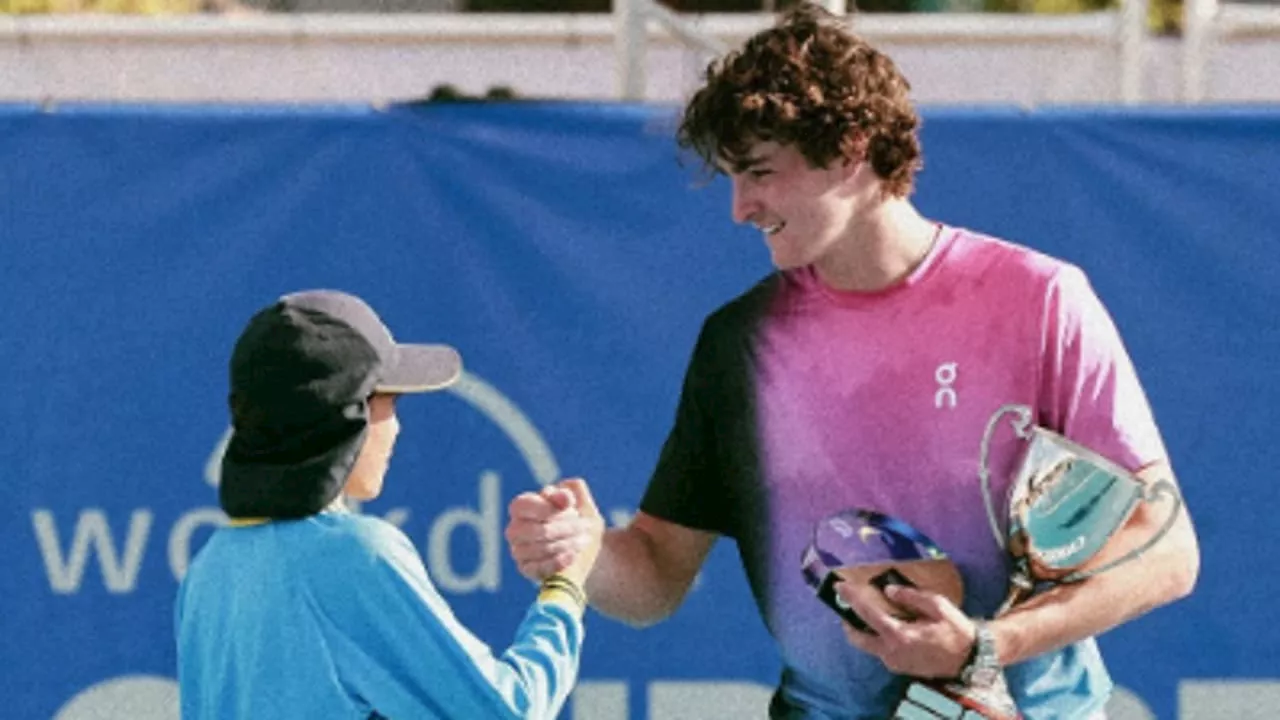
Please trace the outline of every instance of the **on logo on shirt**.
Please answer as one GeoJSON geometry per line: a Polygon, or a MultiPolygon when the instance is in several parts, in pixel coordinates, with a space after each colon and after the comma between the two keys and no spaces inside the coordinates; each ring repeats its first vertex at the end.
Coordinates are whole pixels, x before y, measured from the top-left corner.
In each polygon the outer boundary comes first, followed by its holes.
{"type": "Polygon", "coordinates": [[[935,371],[935,379],[939,386],[934,396],[935,407],[939,409],[952,409],[956,407],[958,400],[958,394],[953,386],[958,376],[958,364],[954,362],[947,362],[939,365],[935,371]]]}

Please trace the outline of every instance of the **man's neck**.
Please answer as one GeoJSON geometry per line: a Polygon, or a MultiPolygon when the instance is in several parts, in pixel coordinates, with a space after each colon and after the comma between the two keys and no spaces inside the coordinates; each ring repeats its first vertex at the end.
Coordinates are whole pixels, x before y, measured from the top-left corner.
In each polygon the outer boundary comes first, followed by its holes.
{"type": "Polygon", "coordinates": [[[814,265],[818,275],[830,287],[840,290],[863,292],[876,292],[897,283],[918,267],[928,254],[938,236],[938,224],[925,218],[906,199],[890,199],[859,215],[842,240],[814,265]]]}

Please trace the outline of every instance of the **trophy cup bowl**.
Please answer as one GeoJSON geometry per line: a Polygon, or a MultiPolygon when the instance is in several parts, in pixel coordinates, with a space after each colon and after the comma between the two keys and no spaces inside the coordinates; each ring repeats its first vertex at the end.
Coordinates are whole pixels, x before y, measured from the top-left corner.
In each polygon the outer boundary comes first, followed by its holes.
{"type": "Polygon", "coordinates": [[[870,628],[835,591],[835,583],[845,581],[870,605],[878,606],[897,617],[908,618],[902,609],[890,602],[882,591],[891,584],[904,584],[938,592],[958,605],[963,598],[963,585],[959,572],[943,551],[925,535],[901,520],[868,509],[853,508],[825,517],[816,524],[811,539],[801,558],[803,576],[820,600],[857,629],[869,633],[870,628]]]}
{"type": "Polygon", "coordinates": [[[1149,483],[1105,457],[1050,430],[1033,424],[1031,408],[1020,405],[1005,405],[992,416],[983,439],[979,470],[984,501],[996,541],[1007,550],[1015,566],[1009,595],[997,616],[1028,596],[1038,584],[1062,584],[1078,582],[1137,558],[1166,535],[1176,520],[1183,500],[1170,479],[1149,483]],[[1013,427],[1019,438],[1026,441],[1009,486],[1005,530],[1001,526],[991,491],[988,461],[990,441],[1000,419],[1007,414],[1014,414],[1013,427]],[[1155,503],[1166,497],[1170,505],[1168,517],[1156,532],[1138,546],[1126,551],[1108,546],[1142,503],[1155,503]]]}

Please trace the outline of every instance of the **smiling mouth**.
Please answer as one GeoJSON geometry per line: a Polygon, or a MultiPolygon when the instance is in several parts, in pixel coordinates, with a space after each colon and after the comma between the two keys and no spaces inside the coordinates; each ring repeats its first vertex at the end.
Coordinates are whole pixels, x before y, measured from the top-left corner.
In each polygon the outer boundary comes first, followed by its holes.
{"type": "Polygon", "coordinates": [[[784,221],[770,225],[757,225],[758,229],[766,236],[773,236],[782,230],[785,226],[784,221]]]}

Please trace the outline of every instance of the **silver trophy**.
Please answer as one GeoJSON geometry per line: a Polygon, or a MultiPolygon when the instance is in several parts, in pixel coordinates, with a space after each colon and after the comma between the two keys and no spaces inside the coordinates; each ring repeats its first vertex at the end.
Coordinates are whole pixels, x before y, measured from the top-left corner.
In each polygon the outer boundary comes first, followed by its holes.
{"type": "Polygon", "coordinates": [[[1004,405],[989,419],[980,450],[979,476],[989,521],[997,543],[1010,554],[1014,567],[1007,598],[995,614],[999,616],[1034,593],[1038,586],[1075,583],[1112,569],[1145,553],[1168,533],[1179,516],[1183,500],[1170,478],[1147,483],[1112,461],[1056,433],[1034,424],[1032,408],[1021,405],[1004,405]],[[1026,444],[1009,488],[1006,529],[1002,529],[992,495],[988,460],[990,444],[1000,419],[1011,413],[1014,431],[1026,444]],[[1161,527],[1141,545],[1109,560],[1101,553],[1111,539],[1125,525],[1141,502],[1153,503],[1167,497],[1171,510],[1161,527]]]}
{"type": "MultiPolygon", "coordinates": [[[[1144,482],[1118,464],[1054,432],[1034,424],[1032,409],[1024,405],[1001,406],[989,419],[980,447],[979,476],[988,518],[998,545],[1009,553],[1013,566],[1008,595],[993,617],[999,617],[1040,589],[1081,581],[1135,559],[1162,539],[1177,520],[1183,501],[1171,479],[1144,482]],[[989,459],[990,445],[1000,420],[1010,414],[1016,436],[1025,442],[1009,487],[1006,522],[1002,524],[991,490],[989,459]],[[1141,502],[1155,503],[1166,497],[1171,505],[1168,517],[1156,532],[1141,545],[1111,559],[1103,551],[1113,537],[1123,528],[1141,502]]],[[[982,684],[967,684],[957,681],[918,681],[911,683],[893,718],[909,720],[916,718],[1020,718],[1001,673],[982,684]]]]}

